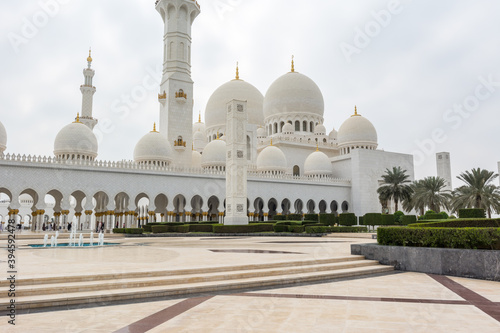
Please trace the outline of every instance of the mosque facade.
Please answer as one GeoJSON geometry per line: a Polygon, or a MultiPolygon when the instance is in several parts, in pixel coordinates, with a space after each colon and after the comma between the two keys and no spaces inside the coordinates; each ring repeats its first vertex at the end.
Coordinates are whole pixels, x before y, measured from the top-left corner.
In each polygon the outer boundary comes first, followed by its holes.
{"type": "Polygon", "coordinates": [[[299,213],[333,213],[352,212],[359,216],[369,212],[379,212],[381,208],[376,191],[386,168],[401,166],[414,179],[413,155],[379,151],[377,130],[354,106],[353,115],[344,121],[337,131],[331,125],[328,131],[324,123],[325,106],[322,92],[313,80],[296,70],[293,59],[289,72],[277,78],[264,95],[254,86],[240,78],[237,67],[235,78],[216,89],[206,105],[204,121],[193,119],[193,82],[191,78],[191,26],[200,12],[200,5],[194,0],[158,0],[155,5],[165,25],[163,75],[159,90],[159,125],[140,139],[135,148],[133,161],[105,161],[98,157],[98,143],[92,128],[98,123],[93,114],[93,96],[96,91],[93,82],[92,56],[88,57],[82,87],[82,111],[73,121],[59,131],[54,142],[54,154],[50,156],[28,156],[8,151],[6,128],[0,122],[0,216],[3,224],[9,218],[14,218],[33,230],[39,230],[50,223],[65,230],[70,222],[80,230],[95,229],[97,223],[104,223],[107,230],[117,226],[137,226],[147,221],[224,221],[225,214],[227,151],[227,105],[236,100],[245,102],[247,118],[244,132],[247,187],[247,214],[249,221],[265,221],[278,214],[299,213]]]}

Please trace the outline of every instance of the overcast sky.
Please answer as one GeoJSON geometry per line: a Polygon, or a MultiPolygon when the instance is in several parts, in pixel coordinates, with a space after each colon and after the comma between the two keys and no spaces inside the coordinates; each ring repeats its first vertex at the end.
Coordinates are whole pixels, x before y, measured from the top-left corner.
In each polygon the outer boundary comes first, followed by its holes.
{"type": "MultiPolygon", "coordinates": [[[[290,70],[290,56],[295,55],[296,70],[308,76],[318,84],[325,98],[325,125],[329,131],[334,127],[338,130],[344,120],[352,114],[354,106],[376,126],[381,150],[415,154],[417,179],[436,174],[435,152],[450,151],[454,176],[475,166],[496,171],[500,157],[500,132],[498,128],[500,117],[500,2],[488,0],[392,1],[361,0],[343,1],[307,0],[198,0],[203,11],[193,24],[192,74],[195,85],[195,120],[216,87],[234,78],[235,62],[240,61],[240,77],[257,87],[264,95],[273,81],[290,70]]],[[[54,138],[60,129],[72,121],[81,108],[81,86],[89,45],[93,48],[96,92],[94,100],[94,115],[103,126],[96,128],[100,142],[98,159],[111,160],[132,159],[135,144],[158,120],[158,87],[136,98],[126,112],[117,112],[117,106],[125,105],[124,96],[140,91],[144,81],[159,80],[162,61],[163,23],[155,9],[154,0],[84,0],[42,0],[38,1],[0,1],[0,20],[2,72],[0,78],[1,120],[8,132],[8,153],[52,155],[54,138]]]]}

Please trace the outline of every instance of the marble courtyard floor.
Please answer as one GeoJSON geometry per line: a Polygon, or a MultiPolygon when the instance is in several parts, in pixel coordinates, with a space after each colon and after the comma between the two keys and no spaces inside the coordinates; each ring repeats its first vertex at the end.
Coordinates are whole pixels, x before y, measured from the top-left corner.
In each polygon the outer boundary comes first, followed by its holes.
{"type": "MultiPolygon", "coordinates": [[[[500,332],[500,283],[496,282],[395,271],[387,273],[276,288],[272,287],[240,291],[166,298],[147,301],[126,301],[90,306],[74,306],[17,312],[15,326],[9,325],[6,315],[0,321],[0,332],[268,332],[500,332]]],[[[16,252],[18,279],[77,275],[95,273],[151,272],[159,270],[270,263],[349,256],[351,243],[368,243],[373,241],[367,238],[349,238],[345,235],[316,238],[292,237],[225,237],[165,238],[106,238],[107,242],[117,242],[118,246],[98,248],[81,248],[33,249],[25,245],[43,242],[39,236],[33,235],[32,239],[16,239],[18,248],[16,252]]],[[[0,268],[7,278],[5,233],[0,236],[1,251],[0,268]]],[[[59,242],[65,241],[69,235],[61,235],[59,242]]]]}

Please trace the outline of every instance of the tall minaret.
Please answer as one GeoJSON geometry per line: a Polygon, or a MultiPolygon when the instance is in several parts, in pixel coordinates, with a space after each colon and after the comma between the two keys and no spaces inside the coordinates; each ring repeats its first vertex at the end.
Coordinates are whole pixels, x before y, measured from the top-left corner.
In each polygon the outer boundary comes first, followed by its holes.
{"type": "Polygon", "coordinates": [[[156,0],[156,7],[164,22],[164,55],[163,76],[159,94],[160,108],[160,132],[167,137],[174,150],[174,162],[179,166],[190,166],[192,157],[191,149],[192,145],[193,103],[193,82],[191,78],[191,25],[200,12],[200,5],[195,0],[156,0]]]}
{"type": "Polygon", "coordinates": [[[450,154],[449,152],[442,152],[436,154],[437,168],[437,176],[442,178],[446,181],[446,185],[445,190],[449,190],[449,191],[453,190],[452,185],[451,165],[450,154]]]}
{"type": "Polygon", "coordinates": [[[82,109],[80,119],[80,121],[91,129],[94,128],[98,121],[92,117],[93,103],[93,96],[97,89],[93,86],[92,82],[95,72],[91,67],[92,61],[91,50],[89,50],[89,55],[87,59],[88,67],[83,70],[85,81],[83,85],[81,85],[80,89],[82,93],[82,109]]]}

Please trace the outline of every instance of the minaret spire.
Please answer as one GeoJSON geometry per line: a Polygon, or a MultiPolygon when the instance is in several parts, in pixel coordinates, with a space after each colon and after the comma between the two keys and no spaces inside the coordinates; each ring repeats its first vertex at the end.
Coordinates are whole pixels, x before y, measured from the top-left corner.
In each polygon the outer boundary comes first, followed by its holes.
{"type": "Polygon", "coordinates": [[[91,129],[93,129],[97,123],[97,119],[93,119],[93,96],[97,90],[93,85],[93,79],[95,72],[91,67],[92,62],[91,47],[89,50],[89,55],[87,59],[88,67],[83,70],[84,78],[84,84],[80,86],[80,88],[82,95],[82,109],[81,114],[80,121],[91,129]]]}
{"type": "Polygon", "coordinates": [[[294,60],[294,56],[292,55],[291,70],[292,73],[296,72],[295,71],[294,60]]]}
{"type": "Polygon", "coordinates": [[[236,70],[236,75],[235,79],[238,80],[240,79],[239,74],[239,64],[237,61],[236,70]]]}

